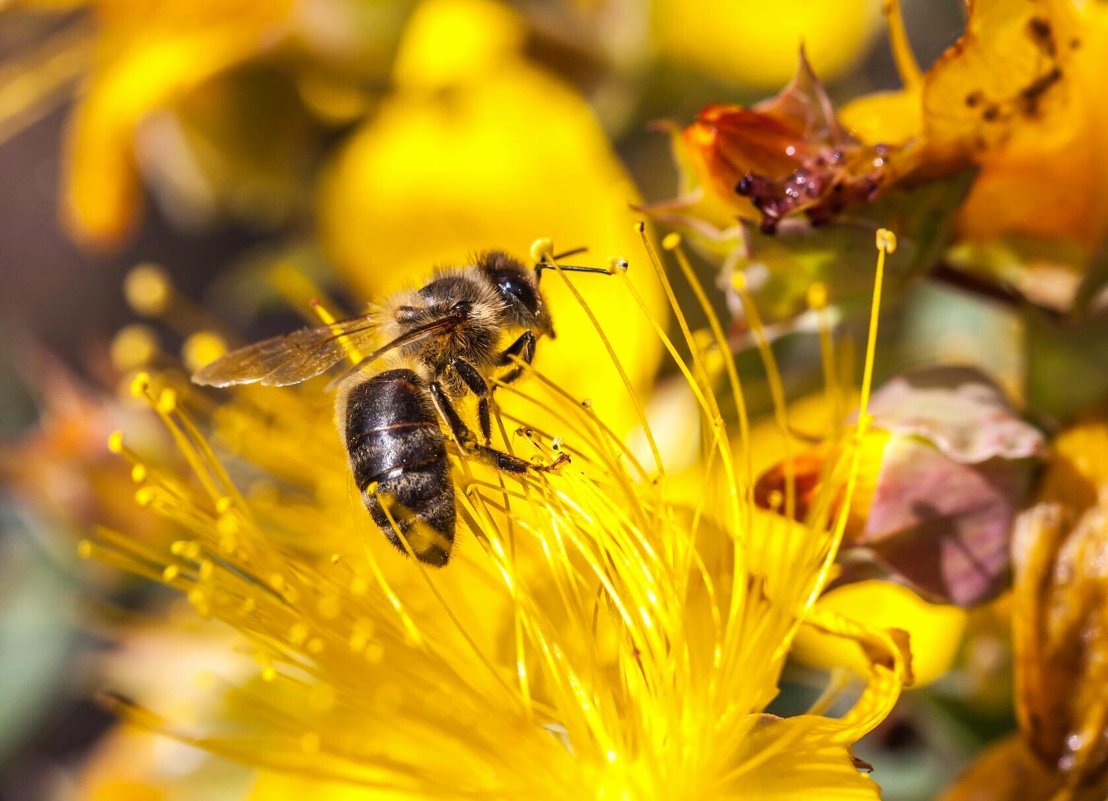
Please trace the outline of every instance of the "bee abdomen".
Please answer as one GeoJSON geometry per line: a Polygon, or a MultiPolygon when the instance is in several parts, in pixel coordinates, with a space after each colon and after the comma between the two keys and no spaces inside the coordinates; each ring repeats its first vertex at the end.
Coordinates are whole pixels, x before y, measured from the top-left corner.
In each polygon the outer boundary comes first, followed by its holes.
{"type": "Polygon", "coordinates": [[[374,520],[393,544],[408,552],[393,525],[406,537],[414,553],[421,561],[440,567],[448,561],[454,536],[455,520],[454,494],[443,436],[425,383],[412,370],[398,369],[384,372],[351,390],[347,399],[345,436],[353,474],[366,506],[374,520]]]}

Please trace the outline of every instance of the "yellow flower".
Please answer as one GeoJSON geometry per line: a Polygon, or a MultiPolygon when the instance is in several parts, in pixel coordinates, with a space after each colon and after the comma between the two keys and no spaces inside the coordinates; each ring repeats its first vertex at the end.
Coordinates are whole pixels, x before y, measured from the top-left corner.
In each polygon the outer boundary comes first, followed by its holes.
{"type": "Polygon", "coordinates": [[[859,98],[842,110],[842,119],[864,142],[908,145],[909,160],[920,174],[935,173],[970,163],[979,164],[980,172],[958,218],[963,238],[984,244],[1001,237],[1030,237],[1092,250],[1108,231],[1108,207],[1100,196],[1107,169],[1100,147],[1108,131],[1103,66],[1108,48],[1108,16],[1098,4],[1058,0],[1037,0],[1020,4],[991,0],[971,3],[965,33],[926,73],[921,73],[909,48],[897,2],[887,4],[894,51],[905,89],[859,98]]]}
{"type": "Polygon", "coordinates": [[[134,225],[140,192],[133,142],[140,124],[155,110],[166,108],[209,79],[274,46],[286,34],[291,3],[279,0],[262,4],[247,2],[204,4],[106,2],[94,4],[99,23],[97,65],[84,87],[83,96],[69,123],[68,162],[62,213],[76,238],[98,245],[115,243],[134,225]]]}
{"type": "MultiPolygon", "coordinates": [[[[252,799],[325,798],[711,799],[876,798],[879,788],[852,763],[849,745],[887,715],[906,673],[894,637],[813,609],[846,521],[829,521],[827,498],[809,528],[755,511],[744,455],[733,448],[709,377],[732,358],[715,317],[708,341],[692,337],[681,317],[687,361],[657,327],[658,334],[697,399],[704,435],[701,494],[688,506],[667,500],[668,477],[659,463],[636,461],[606,421],[620,407],[642,408],[642,400],[630,385],[621,400],[584,405],[539,371],[519,384],[523,407],[548,410],[559,426],[546,433],[519,431],[496,437],[499,446],[550,462],[557,451],[572,458],[557,471],[507,480],[457,458],[451,460],[459,514],[457,548],[449,567],[434,571],[388,545],[359,505],[331,419],[330,404],[315,384],[287,389],[244,387],[210,415],[216,444],[252,482],[245,491],[232,481],[189,410],[210,407],[213,400],[169,374],[155,381],[140,375],[134,386],[171,430],[194,470],[192,477],[145,469],[137,500],[181,526],[181,539],[161,551],[106,529],[82,549],[182,591],[199,614],[230,624],[245,638],[257,664],[255,676],[231,687],[224,717],[185,727],[153,697],[133,711],[136,719],[197,745],[268,770],[252,799]],[[796,630],[803,623],[857,642],[867,656],[867,687],[841,719],[824,716],[826,697],[812,713],[783,719],[766,713],[796,630]]],[[[623,295],[623,317],[658,324],[625,274],[611,278],[623,295]]],[[[857,466],[848,455],[839,472],[849,492],[857,466]]],[[[634,259],[630,270],[653,271],[664,282],[660,264],[634,259]]],[[[580,283],[582,308],[593,293],[580,283]]],[[[118,438],[116,450],[138,461],[118,438]]]]}

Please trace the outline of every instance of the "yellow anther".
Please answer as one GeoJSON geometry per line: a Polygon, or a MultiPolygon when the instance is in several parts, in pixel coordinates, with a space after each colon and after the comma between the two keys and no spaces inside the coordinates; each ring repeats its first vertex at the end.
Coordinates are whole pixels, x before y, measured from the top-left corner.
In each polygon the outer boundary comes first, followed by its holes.
{"type": "Polygon", "coordinates": [[[233,500],[227,496],[222,496],[217,501],[215,507],[217,514],[224,515],[232,508],[233,500]]]}
{"type": "Polygon", "coordinates": [[[202,616],[207,608],[207,598],[205,593],[200,588],[192,588],[187,594],[187,600],[202,616]]]}
{"type": "Polygon", "coordinates": [[[171,582],[177,578],[180,574],[180,568],[176,565],[167,565],[162,572],[162,577],[164,581],[171,582]]]}
{"type": "Polygon", "coordinates": [[[216,530],[222,537],[232,536],[239,530],[238,522],[235,516],[228,514],[220,514],[216,521],[216,530]]]}
{"type": "Polygon", "coordinates": [[[328,595],[319,599],[317,606],[319,613],[324,619],[331,620],[336,618],[340,615],[342,607],[341,601],[338,596],[328,595]]]}
{"type": "Polygon", "coordinates": [[[147,507],[152,503],[155,497],[155,492],[153,488],[149,487],[142,487],[137,490],[134,497],[137,504],[141,507],[147,507]]]}
{"type": "Polygon", "coordinates": [[[377,495],[379,488],[379,483],[375,481],[368,483],[364,491],[364,492],[370,495],[377,495]]]}
{"type": "Polygon", "coordinates": [[[304,624],[299,622],[292,625],[288,633],[289,641],[295,645],[301,645],[307,640],[309,633],[308,627],[304,624]]]}
{"type": "Polygon", "coordinates": [[[261,677],[264,682],[273,682],[277,677],[277,670],[271,665],[266,665],[261,672],[261,677]]]}
{"type": "Polygon", "coordinates": [[[313,755],[318,753],[321,747],[321,739],[319,734],[314,732],[305,732],[300,739],[300,747],[303,753],[309,755],[313,755]]]}
{"type": "Polygon", "coordinates": [[[533,261],[540,262],[551,259],[553,255],[553,241],[549,238],[544,237],[534,240],[530,249],[530,254],[533,261]]]}
{"type": "Polygon", "coordinates": [[[172,413],[177,407],[177,392],[169,387],[160,392],[157,402],[157,407],[158,411],[164,414],[172,413]]]}
{"type": "Polygon", "coordinates": [[[888,229],[881,228],[876,231],[875,241],[877,249],[881,250],[888,254],[894,253],[897,246],[897,239],[895,234],[888,229]]]}
{"type": "Polygon", "coordinates": [[[130,389],[131,394],[137,398],[144,397],[149,388],[151,383],[151,379],[149,374],[143,371],[136,374],[131,382],[130,389]]]}
{"type": "Polygon", "coordinates": [[[124,441],[122,432],[118,431],[114,431],[109,437],[107,442],[107,446],[110,452],[117,454],[122,454],[124,447],[124,441]]]}
{"type": "Polygon", "coordinates": [[[77,552],[80,558],[90,558],[93,553],[93,544],[87,539],[81,539],[77,545],[77,552]]]}
{"type": "Polygon", "coordinates": [[[151,362],[157,352],[158,348],[156,335],[148,326],[136,323],[126,326],[118,331],[112,341],[110,348],[110,356],[113,366],[122,373],[139,368],[151,362]]]}
{"type": "Polygon", "coordinates": [[[807,303],[809,308],[815,310],[821,310],[825,308],[827,304],[828,296],[826,285],[821,282],[815,282],[808,287],[807,294],[807,303]]]}
{"type": "Polygon", "coordinates": [[[200,331],[189,336],[182,345],[182,359],[187,368],[192,371],[197,370],[214,361],[226,353],[227,349],[226,343],[219,335],[209,331],[200,331]]]}
{"type": "Polygon", "coordinates": [[[146,263],[134,267],[126,277],[124,283],[124,294],[128,303],[137,313],[148,316],[156,316],[162,314],[168,307],[172,292],[168,276],[164,269],[158,265],[146,263]]]}
{"type": "Polygon", "coordinates": [[[737,291],[741,292],[747,290],[747,279],[745,273],[740,271],[736,271],[732,273],[731,280],[731,286],[737,291]]]}
{"type": "Polygon", "coordinates": [[[671,232],[664,237],[662,241],[662,247],[666,250],[671,251],[677,248],[681,243],[682,239],[679,233],[675,232],[671,232]]]}
{"type": "Polygon", "coordinates": [[[147,469],[143,464],[134,464],[131,470],[131,477],[134,483],[141,484],[146,480],[148,474],[147,469]]]}

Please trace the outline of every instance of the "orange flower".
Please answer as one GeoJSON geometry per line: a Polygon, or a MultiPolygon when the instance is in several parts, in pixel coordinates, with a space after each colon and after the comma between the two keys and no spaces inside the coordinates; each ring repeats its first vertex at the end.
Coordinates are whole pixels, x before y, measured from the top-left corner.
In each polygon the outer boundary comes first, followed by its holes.
{"type": "Polygon", "coordinates": [[[683,133],[678,145],[686,151],[690,169],[708,197],[723,213],[752,219],[761,216],[762,229],[771,233],[785,216],[803,211],[814,223],[824,223],[849,204],[872,201],[886,180],[889,150],[885,145],[864,146],[842,130],[827,95],[802,54],[794,79],[780,94],[749,109],[736,105],[716,104],[706,107],[683,133]]]}

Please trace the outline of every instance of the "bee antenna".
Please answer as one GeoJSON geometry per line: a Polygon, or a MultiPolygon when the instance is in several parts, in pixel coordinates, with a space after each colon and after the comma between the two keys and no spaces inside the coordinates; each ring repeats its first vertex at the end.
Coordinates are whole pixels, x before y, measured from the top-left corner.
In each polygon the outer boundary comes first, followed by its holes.
{"type": "Polygon", "coordinates": [[[580,246],[557,254],[555,254],[549,258],[554,261],[587,252],[588,248],[584,246],[580,246]]]}
{"type": "MultiPolygon", "coordinates": [[[[544,256],[535,266],[536,282],[540,281],[543,270],[559,270],[567,272],[579,272],[612,275],[614,271],[612,268],[606,268],[571,265],[560,265],[550,261],[544,256]]],[[[619,266],[625,267],[625,262],[620,262],[619,266]]]]}

